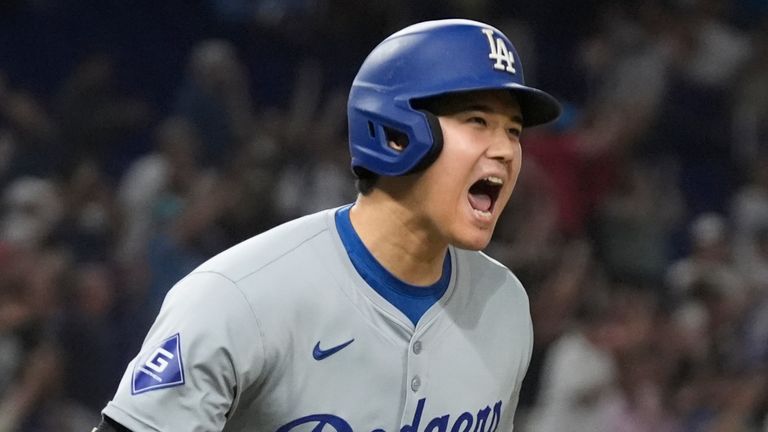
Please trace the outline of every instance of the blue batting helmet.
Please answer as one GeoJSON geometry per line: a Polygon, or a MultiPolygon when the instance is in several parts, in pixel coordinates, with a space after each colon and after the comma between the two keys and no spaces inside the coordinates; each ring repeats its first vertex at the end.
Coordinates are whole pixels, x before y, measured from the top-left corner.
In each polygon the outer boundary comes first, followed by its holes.
{"type": "Polygon", "coordinates": [[[514,47],[507,37],[497,29],[481,22],[459,19],[450,19],[424,22],[410,26],[386,38],[366,58],[352,84],[348,103],[349,141],[353,170],[358,176],[367,171],[384,176],[396,176],[411,173],[425,167],[436,158],[442,146],[442,135],[439,124],[433,114],[414,108],[413,101],[451,93],[491,89],[508,89],[515,95],[520,105],[524,126],[532,126],[555,120],[560,112],[560,105],[552,96],[540,90],[524,85],[522,65],[514,47]],[[399,151],[390,147],[388,142],[393,131],[407,138],[407,146],[399,151]]]}

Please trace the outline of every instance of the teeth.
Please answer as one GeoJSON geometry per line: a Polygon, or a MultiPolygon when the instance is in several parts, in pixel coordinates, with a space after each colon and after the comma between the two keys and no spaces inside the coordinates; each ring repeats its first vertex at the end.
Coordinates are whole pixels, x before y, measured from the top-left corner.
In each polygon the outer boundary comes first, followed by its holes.
{"type": "Polygon", "coordinates": [[[483,179],[483,180],[494,185],[497,185],[501,186],[503,184],[503,180],[501,178],[494,176],[490,176],[483,179]]]}
{"type": "Polygon", "coordinates": [[[474,213],[485,218],[490,218],[492,215],[493,214],[489,211],[485,211],[476,209],[473,209],[474,213]]]}

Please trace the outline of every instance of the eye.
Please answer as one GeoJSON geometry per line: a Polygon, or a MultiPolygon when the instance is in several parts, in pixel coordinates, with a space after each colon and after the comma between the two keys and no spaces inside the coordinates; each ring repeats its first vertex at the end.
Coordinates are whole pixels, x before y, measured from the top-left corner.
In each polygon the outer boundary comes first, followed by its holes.
{"type": "Polygon", "coordinates": [[[507,131],[509,135],[514,137],[516,138],[520,138],[522,132],[520,128],[514,127],[513,128],[509,128],[507,131]]]}
{"type": "Polygon", "coordinates": [[[487,122],[485,118],[478,116],[473,116],[468,119],[468,122],[477,124],[483,126],[487,126],[487,122]]]}

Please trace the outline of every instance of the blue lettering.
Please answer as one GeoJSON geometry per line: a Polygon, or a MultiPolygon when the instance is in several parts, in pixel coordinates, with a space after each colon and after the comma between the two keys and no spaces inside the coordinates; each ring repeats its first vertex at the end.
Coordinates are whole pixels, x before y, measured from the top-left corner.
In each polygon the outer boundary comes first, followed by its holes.
{"type": "Polygon", "coordinates": [[[448,425],[449,415],[442,415],[444,416],[434,418],[429,422],[424,432],[436,431],[441,432],[447,432],[448,425]]]}
{"type": "Polygon", "coordinates": [[[474,416],[468,412],[463,412],[457,419],[451,428],[451,432],[469,432],[473,423],[474,416]],[[465,423],[464,429],[460,430],[460,427],[465,423]]]}
{"type": "MultiPolygon", "coordinates": [[[[450,432],[496,432],[501,422],[502,400],[494,403],[493,410],[488,406],[479,410],[476,415],[466,412],[461,413],[456,419],[450,428],[450,432]]],[[[353,432],[351,425],[343,418],[330,414],[314,414],[296,419],[278,428],[275,432],[290,432],[304,425],[314,425],[311,432],[353,432]]],[[[450,415],[448,414],[432,418],[427,424],[423,431],[419,427],[427,398],[422,398],[418,402],[411,422],[401,427],[399,432],[447,432],[450,421],[450,415]]],[[[376,428],[370,432],[387,432],[381,428],[376,428]]],[[[300,430],[307,430],[306,427],[300,430]]]]}
{"type": "Polygon", "coordinates": [[[476,425],[474,431],[477,432],[486,432],[485,428],[487,419],[491,411],[490,407],[486,406],[486,407],[478,411],[477,416],[477,420],[476,425]]]}
{"type": "Polygon", "coordinates": [[[343,419],[337,416],[329,414],[314,414],[294,420],[280,427],[276,432],[288,432],[299,426],[309,423],[316,423],[316,425],[313,429],[313,432],[353,432],[351,426],[343,419]],[[326,430],[324,426],[328,425],[331,429],[326,430]]]}
{"type": "Polygon", "coordinates": [[[418,401],[416,411],[415,411],[413,420],[410,425],[406,425],[401,428],[399,432],[417,432],[420,422],[422,413],[426,399],[424,397],[418,401]]]}
{"type": "Polygon", "coordinates": [[[493,412],[493,416],[491,421],[491,425],[489,428],[489,432],[495,432],[497,428],[499,425],[501,418],[501,405],[502,405],[501,401],[499,401],[494,405],[493,412]]]}
{"type": "Polygon", "coordinates": [[[491,408],[487,406],[477,412],[477,422],[474,431],[477,432],[495,432],[500,422],[501,416],[501,410],[502,402],[498,401],[494,406],[493,411],[493,415],[488,426],[488,429],[486,429],[486,424],[488,417],[491,412],[491,408]]]}

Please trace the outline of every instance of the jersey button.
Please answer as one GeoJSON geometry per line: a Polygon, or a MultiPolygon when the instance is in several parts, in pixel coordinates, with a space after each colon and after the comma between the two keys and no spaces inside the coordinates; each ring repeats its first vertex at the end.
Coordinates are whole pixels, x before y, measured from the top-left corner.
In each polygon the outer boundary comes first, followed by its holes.
{"type": "Polygon", "coordinates": [[[419,341],[417,341],[413,343],[412,349],[414,354],[418,355],[422,350],[422,343],[419,341]]]}
{"type": "Polygon", "coordinates": [[[414,376],[412,380],[411,381],[411,387],[412,391],[417,392],[421,385],[421,381],[419,377],[419,376],[414,376]]]}

